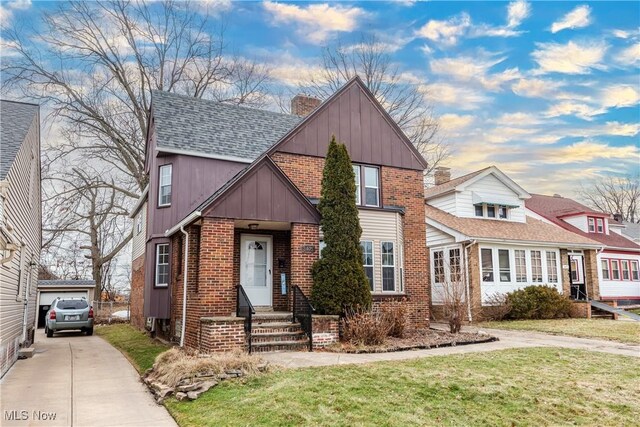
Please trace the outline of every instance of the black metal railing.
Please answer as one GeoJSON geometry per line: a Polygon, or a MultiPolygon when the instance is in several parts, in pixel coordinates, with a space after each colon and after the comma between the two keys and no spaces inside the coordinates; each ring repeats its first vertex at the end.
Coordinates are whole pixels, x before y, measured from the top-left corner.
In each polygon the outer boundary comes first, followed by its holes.
{"type": "Polygon", "coordinates": [[[247,338],[248,348],[248,352],[251,353],[252,351],[252,318],[255,313],[255,310],[241,284],[236,286],[237,294],[236,317],[242,317],[245,319],[244,326],[245,333],[247,338]]]}
{"type": "Polygon", "coordinates": [[[309,351],[312,351],[313,347],[312,317],[314,309],[307,298],[299,287],[296,284],[293,288],[293,311],[292,322],[299,322],[303,330],[307,335],[309,339],[309,351]]]}

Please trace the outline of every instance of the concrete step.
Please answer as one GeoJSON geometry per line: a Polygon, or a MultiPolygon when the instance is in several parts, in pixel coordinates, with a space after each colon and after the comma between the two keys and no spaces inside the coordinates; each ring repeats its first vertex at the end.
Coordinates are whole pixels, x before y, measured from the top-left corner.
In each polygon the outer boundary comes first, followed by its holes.
{"type": "Polygon", "coordinates": [[[261,343],[274,343],[274,344],[286,342],[304,342],[308,343],[308,338],[303,332],[299,331],[300,332],[286,332],[264,333],[252,333],[252,344],[261,343]]]}
{"type": "Polygon", "coordinates": [[[252,323],[255,324],[276,323],[291,322],[293,318],[292,313],[288,312],[256,312],[252,317],[252,323]]]}
{"type": "Polygon", "coordinates": [[[252,343],[252,352],[274,352],[297,351],[308,351],[308,340],[304,341],[290,341],[272,342],[256,343],[252,343]]]}

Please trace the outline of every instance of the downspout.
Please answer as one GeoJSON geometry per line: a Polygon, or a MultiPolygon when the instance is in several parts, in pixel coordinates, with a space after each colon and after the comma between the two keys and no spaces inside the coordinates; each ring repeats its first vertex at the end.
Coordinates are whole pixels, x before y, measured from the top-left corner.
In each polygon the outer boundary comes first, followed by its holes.
{"type": "Polygon", "coordinates": [[[189,234],[184,230],[184,225],[180,227],[180,231],[184,234],[185,238],[185,251],[183,273],[183,290],[182,313],[181,335],[180,338],[180,347],[184,347],[184,343],[186,328],[186,319],[187,297],[187,289],[188,269],[189,247],[189,234]]]}
{"type": "Polygon", "coordinates": [[[472,322],[472,318],[471,299],[470,290],[469,267],[469,258],[467,253],[467,249],[476,243],[476,240],[472,240],[469,244],[464,246],[464,250],[463,250],[465,258],[465,274],[466,294],[468,317],[470,323],[472,322]]]}

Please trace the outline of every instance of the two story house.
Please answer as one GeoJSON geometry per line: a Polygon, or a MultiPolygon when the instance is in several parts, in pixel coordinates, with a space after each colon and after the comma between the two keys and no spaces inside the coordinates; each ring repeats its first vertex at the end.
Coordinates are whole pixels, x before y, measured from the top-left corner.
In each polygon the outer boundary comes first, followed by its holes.
{"type": "MultiPolygon", "coordinates": [[[[192,348],[213,351],[243,346],[246,338],[237,317],[240,302],[247,302],[236,286],[241,285],[246,297],[261,316],[291,319],[293,287],[309,297],[312,285],[311,267],[320,254],[322,239],[317,208],[325,157],[332,134],[347,147],[353,163],[356,182],[356,196],[362,230],[363,265],[369,279],[374,304],[395,299],[408,306],[411,328],[429,327],[428,261],[425,243],[423,177],[426,161],[357,76],[323,102],[300,95],[292,100],[292,116],[153,91],[146,151],[146,168],[150,181],[148,191],[136,208],[134,234],[144,233],[145,238],[134,239],[134,278],[132,288],[132,304],[143,304],[142,318],[150,318],[153,330],[192,348]]],[[[262,348],[286,348],[286,339],[276,345],[266,345],[262,348]]]]}
{"type": "Polygon", "coordinates": [[[575,234],[599,242],[603,249],[597,252],[597,274],[599,282],[599,288],[590,291],[584,284],[585,256],[579,252],[572,255],[571,261],[573,274],[572,280],[576,287],[577,297],[584,299],[610,301],[619,304],[640,304],[640,246],[624,233],[626,225],[609,214],[596,211],[574,200],[557,195],[549,196],[534,194],[526,203],[526,208],[534,215],[538,215],[542,220],[547,221],[575,234]]]}
{"type": "Polygon", "coordinates": [[[496,303],[494,297],[531,285],[546,285],[556,287],[559,292],[570,295],[573,283],[571,277],[577,269],[569,262],[571,254],[578,252],[584,257],[583,267],[585,284],[596,289],[598,285],[596,261],[596,251],[602,247],[600,243],[585,236],[575,234],[544,221],[527,216],[525,204],[532,196],[494,165],[451,180],[448,168],[437,168],[435,175],[435,185],[425,191],[427,229],[426,240],[430,256],[432,304],[436,310],[450,297],[451,287],[458,287],[467,306],[467,320],[481,320],[486,307],[496,303]]]}
{"type": "Polygon", "coordinates": [[[36,309],[37,280],[41,241],[40,142],[40,121],[38,105],[2,100],[0,104],[0,361],[0,375],[4,375],[17,359],[20,348],[30,346],[33,341],[36,309]]]}

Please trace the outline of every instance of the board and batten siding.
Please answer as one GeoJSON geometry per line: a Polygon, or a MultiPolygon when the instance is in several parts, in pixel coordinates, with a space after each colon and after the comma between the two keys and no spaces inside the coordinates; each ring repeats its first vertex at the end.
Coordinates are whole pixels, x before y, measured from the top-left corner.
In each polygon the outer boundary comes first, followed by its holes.
{"type": "Polygon", "coordinates": [[[456,194],[456,215],[460,217],[475,217],[475,210],[473,202],[473,193],[476,192],[485,195],[493,195],[497,197],[501,200],[505,200],[518,207],[509,209],[509,216],[508,220],[516,222],[526,222],[524,203],[515,192],[508,187],[493,175],[489,174],[468,186],[462,191],[456,194]]]}
{"type": "Polygon", "coordinates": [[[36,114],[29,130],[6,176],[9,185],[4,204],[4,221],[13,228],[13,236],[24,245],[16,252],[12,260],[0,267],[0,356],[2,360],[1,375],[5,373],[17,358],[17,349],[22,339],[24,314],[27,309],[27,340],[35,323],[38,270],[40,258],[41,236],[40,152],[39,115],[36,114]],[[20,289],[19,278],[23,281],[20,289]]]}
{"type": "Polygon", "coordinates": [[[132,260],[135,260],[141,256],[144,255],[146,243],[146,231],[147,209],[147,202],[144,202],[140,208],[133,221],[132,255],[132,260]]]}

